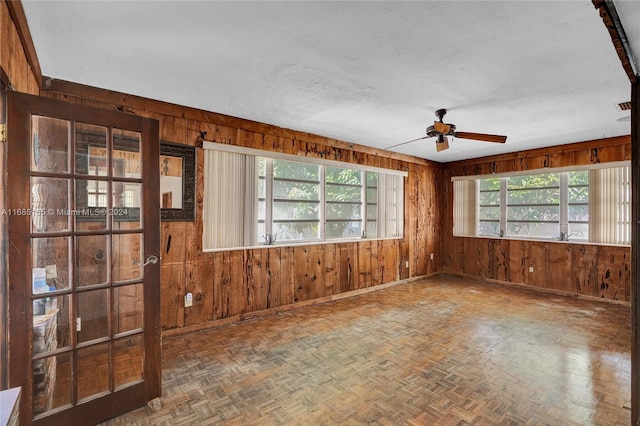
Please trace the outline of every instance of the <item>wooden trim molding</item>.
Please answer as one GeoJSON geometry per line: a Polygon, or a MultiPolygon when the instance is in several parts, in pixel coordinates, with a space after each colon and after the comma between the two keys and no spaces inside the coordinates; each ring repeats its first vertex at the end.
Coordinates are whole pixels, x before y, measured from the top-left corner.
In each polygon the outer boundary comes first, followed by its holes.
{"type": "Polygon", "coordinates": [[[611,37],[614,46],[623,67],[628,76],[631,83],[637,83],[639,79],[638,72],[639,72],[638,65],[635,61],[631,52],[625,32],[618,15],[612,0],[592,0],[595,7],[598,11],[611,37]]]}
{"type": "Polygon", "coordinates": [[[576,151],[592,149],[598,149],[606,146],[623,145],[629,144],[630,137],[627,135],[596,139],[586,141],[527,150],[490,156],[475,158],[447,163],[445,167],[453,168],[484,163],[495,163],[503,161],[515,160],[538,157],[560,152],[565,153],[576,151]]]}
{"type": "Polygon", "coordinates": [[[35,77],[39,89],[42,89],[42,73],[33,41],[24,11],[21,0],[5,0],[12,19],[15,25],[28,63],[35,77]]]}

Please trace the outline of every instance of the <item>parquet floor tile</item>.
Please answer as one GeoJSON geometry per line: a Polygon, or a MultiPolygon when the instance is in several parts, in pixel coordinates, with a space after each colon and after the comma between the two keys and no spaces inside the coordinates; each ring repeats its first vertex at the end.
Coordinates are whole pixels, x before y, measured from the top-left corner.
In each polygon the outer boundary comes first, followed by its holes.
{"type": "Polygon", "coordinates": [[[539,293],[525,289],[448,277],[437,277],[333,302],[163,339],[163,384],[162,409],[154,413],[147,406],[110,420],[103,425],[444,425],[630,425],[630,411],[623,407],[630,399],[630,314],[628,306],[539,293]]]}

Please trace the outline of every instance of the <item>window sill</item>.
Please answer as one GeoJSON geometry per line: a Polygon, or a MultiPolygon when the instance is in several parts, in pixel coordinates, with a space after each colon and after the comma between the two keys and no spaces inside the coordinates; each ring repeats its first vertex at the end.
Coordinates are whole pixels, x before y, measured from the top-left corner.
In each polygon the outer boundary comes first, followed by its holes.
{"type": "Polygon", "coordinates": [[[562,241],[557,239],[537,238],[533,237],[527,238],[522,237],[518,238],[506,236],[507,237],[491,236],[485,235],[481,236],[459,235],[454,235],[454,238],[471,238],[484,239],[501,240],[516,241],[539,242],[561,243],[570,244],[590,245],[603,246],[626,247],[630,248],[630,244],[621,244],[603,243],[593,242],[582,240],[574,240],[562,241]]]}
{"type": "Polygon", "coordinates": [[[381,241],[392,240],[400,240],[405,237],[387,237],[385,238],[360,238],[338,239],[334,239],[321,241],[317,240],[313,241],[285,242],[277,242],[271,245],[261,245],[238,247],[225,248],[207,249],[203,249],[203,253],[211,253],[244,250],[249,250],[294,247],[309,246],[335,244],[381,241]]]}

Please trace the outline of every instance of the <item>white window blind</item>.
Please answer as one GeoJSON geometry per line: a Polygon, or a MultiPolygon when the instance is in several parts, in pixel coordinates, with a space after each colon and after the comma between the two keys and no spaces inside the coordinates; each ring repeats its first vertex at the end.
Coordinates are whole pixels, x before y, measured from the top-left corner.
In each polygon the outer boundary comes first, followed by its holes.
{"type": "Polygon", "coordinates": [[[214,150],[205,150],[205,162],[203,220],[204,226],[203,247],[213,249],[217,248],[236,247],[256,244],[255,240],[257,221],[257,199],[256,195],[257,182],[255,156],[214,150]]]}
{"type": "Polygon", "coordinates": [[[590,178],[590,192],[591,200],[589,213],[591,218],[590,235],[590,241],[608,244],[630,244],[631,227],[630,216],[631,212],[630,203],[630,166],[625,167],[607,168],[592,170],[590,178]]]}
{"type": "Polygon", "coordinates": [[[403,235],[404,221],[404,177],[396,175],[388,175],[380,174],[378,180],[378,235],[388,237],[400,237],[403,235]]]}
{"type": "Polygon", "coordinates": [[[456,236],[476,236],[478,220],[477,195],[478,194],[477,185],[475,180],[459,180],[453,182],[454,188],[453,215],[453,234],[456,236]]]}

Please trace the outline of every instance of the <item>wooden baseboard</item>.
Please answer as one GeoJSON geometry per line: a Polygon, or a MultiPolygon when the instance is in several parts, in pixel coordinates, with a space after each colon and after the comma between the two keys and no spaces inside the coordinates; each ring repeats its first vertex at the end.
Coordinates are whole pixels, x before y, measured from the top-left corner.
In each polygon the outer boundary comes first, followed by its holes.
{"type": "Polygon", "coordinates": [[[171,329],[162,331],[162,336],[167,337],[189,333],[201,330],[213,328],[246,320],[258,318],[309,306],[313,306],[356,296],[380,290],[429,278],[440,274],[434,272],[433,274],[423,275],[366,288],[354,290],[333,295],[296,303],[258,311],[240,314],[229,317],[200,324],[171,329]]]}
{"type": "Polygon", "coordinates": [[[580,299],[593,301],[597,301],[627,306],[630,306],[630,302],[626,301],[607,299],[584,295],[577,293],[571,293],[558,290],[545,288],[519,283],[486,278],[457,273],[445,272],[441,272],[437,275],[457,277],[478,281],[513,287],[517,287],[553,295],[580,299]]]}

